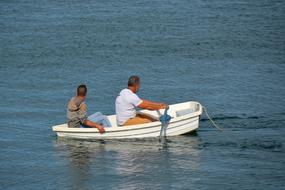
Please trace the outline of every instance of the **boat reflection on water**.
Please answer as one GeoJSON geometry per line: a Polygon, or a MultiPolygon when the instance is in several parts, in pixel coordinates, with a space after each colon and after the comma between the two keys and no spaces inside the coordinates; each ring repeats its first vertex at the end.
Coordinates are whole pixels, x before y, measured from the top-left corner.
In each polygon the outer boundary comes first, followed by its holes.
{"type": "Polygon", "coordinates": [[[54,144],[56,157],[66,163],[67,169],[67,177],[70,178],[70,188],[75,189],[106,188],[131,189],[152,183],[152,188],[166,188],[173,187],[174,178],[178,174],[197,171],[199,168],[201,147],[201,139],[196,135],[175,137],[165,140],[160,144],[157,139],[144,139],[122,140],[93,141],[58,138],[54,144]]]}

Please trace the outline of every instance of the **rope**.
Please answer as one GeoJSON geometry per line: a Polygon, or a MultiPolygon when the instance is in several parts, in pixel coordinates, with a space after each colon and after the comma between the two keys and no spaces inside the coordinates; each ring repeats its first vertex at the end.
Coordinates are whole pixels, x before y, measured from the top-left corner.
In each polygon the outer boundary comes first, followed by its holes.
{"type": "Polygon", "coordinates": [[[202,107],[206,115],[213,125],[214,127],[221,131],[223,131],[223,129],[216,124],[209,115],[205,107],[203,105],[202,107]]]}

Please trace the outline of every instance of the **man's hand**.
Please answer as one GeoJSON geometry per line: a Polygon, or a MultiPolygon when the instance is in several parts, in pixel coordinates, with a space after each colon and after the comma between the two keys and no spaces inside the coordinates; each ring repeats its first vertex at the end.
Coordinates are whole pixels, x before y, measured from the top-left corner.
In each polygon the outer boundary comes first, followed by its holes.
{"type": "Polygon", "coordinates": [[[94,122],[87,120],[84,121],[86,122],[82,123],[85,125],[93,128],[97,128],[101,134],[105,132],[105,131],[104,127],[94,122]]]}
{"type": "Polygon", "coordinates": [[[96,127],[102,135],[102,133],[105,133],[105,130],[103,126],[99,125],[96,126],[98,127],[96,127]]]}
{"type": "Polygon", "coordinates": [[[164,103],[162,103],[162,109],[169,109],[169,105],[168,105],[164,103]]]}

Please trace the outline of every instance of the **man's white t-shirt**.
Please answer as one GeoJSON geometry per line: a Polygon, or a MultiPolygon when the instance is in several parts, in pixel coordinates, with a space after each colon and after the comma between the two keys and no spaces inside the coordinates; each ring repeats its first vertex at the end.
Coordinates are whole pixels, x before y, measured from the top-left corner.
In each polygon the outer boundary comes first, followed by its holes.
{"type": "Polygon", "coordinates": [[[137,95],[130,90],[128,89],[123,89],[120,93],[118,97],[116,99],[115,108],[116,106],[117,124],[119,125],[123,125],[127,120],[135,117],[136,115],[136,110],[135,108],[143,102],[137,95]]]}

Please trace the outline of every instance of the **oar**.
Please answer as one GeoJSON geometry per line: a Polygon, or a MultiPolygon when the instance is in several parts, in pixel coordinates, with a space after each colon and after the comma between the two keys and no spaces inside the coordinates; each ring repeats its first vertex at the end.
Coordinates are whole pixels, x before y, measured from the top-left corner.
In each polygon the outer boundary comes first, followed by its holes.
{"type": "Polygon", "coordinates": [[[164,135],[165,137],[165,132],[167,125],[171,119],[171,116],[167,114],[168,109],[165,109],[164,113],[161,117],[160,115],[160,120],[161,124],[162,124],[159,138],[159,142],[161,142],[161,139],[163,131],[164,131],[164,135]]]}

